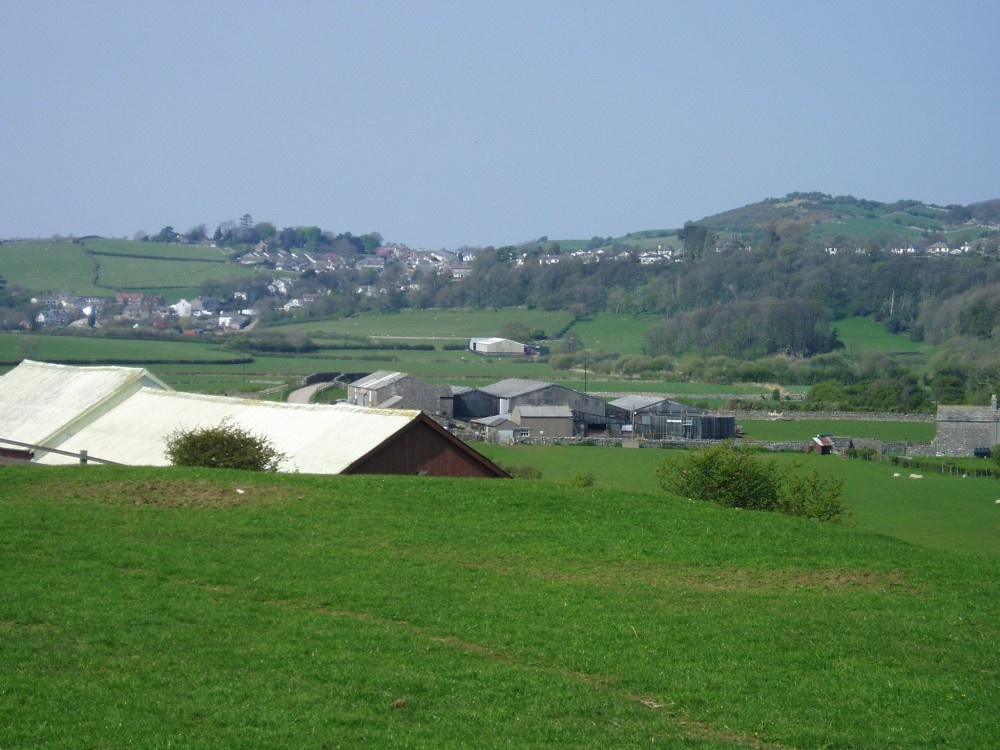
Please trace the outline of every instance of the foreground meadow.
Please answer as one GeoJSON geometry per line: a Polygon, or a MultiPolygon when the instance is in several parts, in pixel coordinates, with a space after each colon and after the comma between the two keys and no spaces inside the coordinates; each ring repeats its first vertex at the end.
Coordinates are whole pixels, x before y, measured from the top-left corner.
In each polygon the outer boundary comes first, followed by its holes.
{"type": "Polygon", "coordinates": [[[274,476],[216,470],[0,467],[0,715],[0,748],[26,747],[486,747],[851,748],[992,747],[1000,731],[995,707],[1000,626],[996,557],[937,551],[852,528],[713,507],[660,493],[571,488],[554,482],[445,480],[427,478],[274,476]]]}

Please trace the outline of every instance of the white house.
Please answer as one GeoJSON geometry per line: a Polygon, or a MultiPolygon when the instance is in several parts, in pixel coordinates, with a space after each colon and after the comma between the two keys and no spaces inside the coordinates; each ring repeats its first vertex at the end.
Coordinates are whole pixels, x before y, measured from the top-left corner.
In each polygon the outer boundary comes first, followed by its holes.
{"type": "Polygon", "coordinates": [[[181,299],[176,303],[170,305],[170,310],[179,317],[185,318],[192,316],[192,304],[185,299],[181,299]]]}

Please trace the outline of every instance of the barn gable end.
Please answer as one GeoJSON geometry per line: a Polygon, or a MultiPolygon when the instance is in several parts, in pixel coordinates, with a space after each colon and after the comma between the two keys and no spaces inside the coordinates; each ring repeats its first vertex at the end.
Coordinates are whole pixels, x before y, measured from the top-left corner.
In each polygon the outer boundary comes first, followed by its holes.
{"type": "Polygon", "coordinates": [[[481,454],[475,451],[424,414],[420,414],[417,418],[374,449],[351,464],[341,473],[348,474],[411,474],[484,478],[509,477],[505,471],[481,454]]]}

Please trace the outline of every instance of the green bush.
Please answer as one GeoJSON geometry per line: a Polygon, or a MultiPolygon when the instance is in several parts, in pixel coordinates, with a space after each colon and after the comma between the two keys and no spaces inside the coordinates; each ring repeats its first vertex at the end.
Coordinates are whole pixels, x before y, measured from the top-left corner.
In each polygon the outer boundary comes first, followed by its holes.
{"type": "Polygon", "coordinates": [[[848,510],[841,497],[843,479],[822,478],[815,470],[808,474],[798,473],[799,465],[789,472],[779,470],[775,461],[761,458],[757,449],[750,446],[737,446],[730,440],[710,448],[668,458],[656,468],[656,477],[663,489],[674,494],[736,508],[772,511],[824,521],[836,521],[848,510]]]}
{"type": "Polygon", "coordinates": [[[512,478],[523,479],[540,480],[542,477],[542,472],[534,466],[526,465],[524,466],[520,466],[504,467],[512,478]]]}
{"type": "Polygon", "coordinates": [[[234,424],[230,418],[222,420],[217,426],[175,431],[167,437],[166,453],[172,464],[179,466],[239,469],[259,471],[276,472],[286,455],[276,449],[272,442],[264,436],[254,434],[234,424]]]}
{"type": "Polygon", "coordinates": [[[666,459],[656,470],[656,476],[662,488],[675,494],[713,502],[728,507],[763,510],[775,510],[779,503],[780,479],[774,462],[760,459],[757,450],[749,446],[738,446],[728,441],[707,449],[666,459]]]}

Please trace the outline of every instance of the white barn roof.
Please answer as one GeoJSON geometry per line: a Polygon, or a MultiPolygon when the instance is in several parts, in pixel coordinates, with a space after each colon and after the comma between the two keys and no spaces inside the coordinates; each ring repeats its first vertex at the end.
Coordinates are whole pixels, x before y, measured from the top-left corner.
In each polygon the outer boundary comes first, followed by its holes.
{"type": "MultiPolygon", "coordinates": [[[[144,388],[114,409],[104,414],[57,447],[68,452],[87,451],[90,456],[129,465],[169,465],[165,450],[167,436],[177,431],[216,426],[226,418],[245,430],[265,437],[287,457],[278,470],[325,474],[339,474],[420,416],[420,411],[372,409],[347,405],[306,405],[270,402],[190,393],[168,392],[144,388]]],[[[42,463],[75,463],[77,458],[49,453],[38,459],[42,463]]]]}
{"type": "Polygon", "coordinates": [[[27,443],[48,445],[73,431],[77,425],[114,407],[144,387],[169,390],[168,386],[142,368],[107,366],[77,367],[24,360],[17,367],[0,377],[0,437],[27,443]]]}
{"type": "Polygon", "coordinates": [[[380,388],[408,377],[406,373],[396,371],[378,370],[350,384],[354,388],[364,388],[376,390],[380,388]]]}

